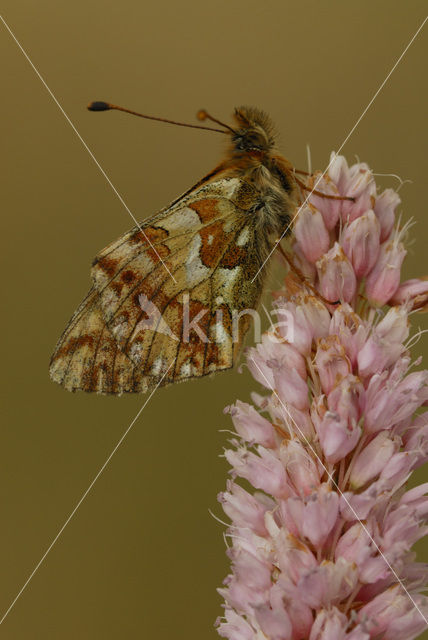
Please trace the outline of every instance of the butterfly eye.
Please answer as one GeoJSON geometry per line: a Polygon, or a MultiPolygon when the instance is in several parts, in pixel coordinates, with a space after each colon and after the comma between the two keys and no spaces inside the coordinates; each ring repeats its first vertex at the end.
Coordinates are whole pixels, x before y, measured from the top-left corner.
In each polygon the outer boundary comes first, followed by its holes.
{"type": "Polygon", "coordinates": [[[240,151],[255,152],[259,152],[263,151],[262,146],[257,144],[247,136],[234,137],[233,141],[236,149],[240,151]]]}
{"type": "Polygon", "coordinates": [[[244,138],[240,137],[236,137],[238,138],[234,138],[233,141],[237,150],[245,150],[246,148],[245,142],[244,138]]]}

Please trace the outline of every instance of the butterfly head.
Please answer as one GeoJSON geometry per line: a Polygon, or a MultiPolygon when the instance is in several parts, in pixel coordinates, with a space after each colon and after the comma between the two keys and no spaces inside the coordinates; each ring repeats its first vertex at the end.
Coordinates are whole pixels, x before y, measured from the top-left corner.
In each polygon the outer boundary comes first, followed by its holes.
{"type": "Polygon", "coordinates": [[[271,151],[275,144],[273,123],[267,114],[262,110],[252,107],[243,106],[235,109],[234,114],[234,119],[237,124],[232,135],[233,151],[238,154],[247,153],[251,155],[259,155],[271,151]]]}

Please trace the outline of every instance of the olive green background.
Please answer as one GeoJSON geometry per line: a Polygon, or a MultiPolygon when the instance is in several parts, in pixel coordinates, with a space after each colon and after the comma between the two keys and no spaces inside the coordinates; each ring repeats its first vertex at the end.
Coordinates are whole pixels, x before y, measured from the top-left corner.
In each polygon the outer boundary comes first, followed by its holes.
{"type": "MultiPolygon", "coordinates": [[[[314,168],[325,168],[331,150],[339,147],[424,18],[425,2],[309,2],[237,0],[161,2],[58,1],[2,0],[2,15],[138,220],[144,219],[190,186],[217,164],[225,142],[219,135],[139,120],[119,113],[90,114],[84,107],[91,99],[108,100],[147,113],[194,123],[194,114],[201,106],[227,121],[235,105],[254,104],[268,111],[276,123],[283,153],[299,168],[306,168],[306,143],[310,143],[314,168]]],[[[0,616],[4,613],[141,406],[145,396],[113,398],[67,393],[48,379],[48,359],[58,337],[89,285],[89,266],[95,253],[134,224],[6,29],[0,23],[1,100],[2,258],[3,345],[1,366],[5,413],[1,434],[0,616]]],[[[222,527],[207,511],[223,517],[215,495],[225,487],[227,467],[221,455],[232,423],[222,408],[258,388],[245,369],[157,391],[0,628],[0,640],[143,638],[200,640],[217,638],[213,625],[222,603],[215,590],[228,572],[222,527]]],[[[395,173],[414,182],[401,188],[403,217],[417,219],[412,234],[415,240],[405,264],[404,277],[426,274],[426,143],[424,123],[427,26],[419,35],[342,151],[353,161],[356,154],[380,173],[395,173]]],[[[398,186],[395,178],[378,178],[382,186],[398,186]]],[[[414,324],[427,328],[426,316],[413,316],[414,324]]],[[[427,352],[428,341],[422,339],[414,353],[427,352]]],[[[422,557],[428,558],[428,546],[418,545],[422,557]]],[[[278,271],[270,286],[280,282],[278,271]]]]}

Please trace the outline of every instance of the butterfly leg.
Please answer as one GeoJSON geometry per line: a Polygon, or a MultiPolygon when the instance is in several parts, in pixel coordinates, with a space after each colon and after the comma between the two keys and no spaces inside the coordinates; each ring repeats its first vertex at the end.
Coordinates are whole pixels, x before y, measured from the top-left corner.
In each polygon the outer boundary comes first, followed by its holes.
{"type": "Polygon", "coordinates": [[[317,298],[321,300],[324,304],[331,305],[336,305],[340,304],[340,301],[330,301],[323,297],[311,283],[306,279],[304,275],[299,268],[295,266],[290,256],[285,252],[280,243],[278,243],[277,248],[288,264],[291,270],[303,284],[309,288],[317,298]]]}
{"type": "Polygon", "coordinates": [[[306,171],[293,168],[294,173],[295,173],[307,176],[311,176],[312,174],[306,171]]]}
{"type": "MultiPolygon", "coordinates": [[[[308,191],[314,194],[327,199],[338,200],[345,200],[355,202],[355,197],[341,196],[329,195],[308,187],[305,183],[295,176],[295,181],[303,190],[308,191]]],[[[303,173],[300,170],[299,173],[303,173]]]]}

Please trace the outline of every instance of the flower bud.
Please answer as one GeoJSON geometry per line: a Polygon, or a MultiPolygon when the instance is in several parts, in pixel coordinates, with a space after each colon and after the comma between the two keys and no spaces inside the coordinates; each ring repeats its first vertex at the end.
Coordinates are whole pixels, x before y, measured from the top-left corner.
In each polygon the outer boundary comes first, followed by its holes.
{"type": "Polygon", "coordinates": [[[326,252],[329,246],[329,235],[324,223],[321,213],[316,209],[308,205],[301,207],[298,213],[295,224],[294,231],[295,236],[300,245],[307,260],[313,263],[317,261],[320,256],[326,252]]]}
{"type": "MultiPolygon", "coordinates": [[[[396,344],[400,344],[406,341],[409,335],[409,324],[408,315],[405,309],[398,307],[391,307],[382,320],[375,327],[376,334],[383,339],[387,340],[390,345],[396,344]]],[[[390,362],[394,362],[395,358],[390,362]]]]}
{"type": "Polygon", "coordinates": [[[342,248],[337,241],[332,248],[318,260],[316,264],[320,285],[320,291],[325,298],[329,301],[334,302],[339,300],[349,302],[352,300],[356,292],[356,277],[354,271],[350,262],[344,253],[342,248]]]}
{"type": "Polygon", "coordinates": [[[370,638],[382,637],[386,640],[392,640],[396,638],[416,638],[426,627],[426,620],[427,610],[426,601],[419,595],[414,595],[410,601],[407,593],[403,592],[402,585],[395,584],[377,595],[361,608],[358,613],[358,620],[367,621],[370,638]],[[416,609],[415,603],[419,606],[416,609]]]}
{"type": "Polygon", "coordinates": [[[289,403],[298,409],[303,410],[309,408],[309,402],[307,381],[303,379],[295,369],[289,369],[288,367],[274,368],[274,382],[275,388],[281,401],[286,404],[289,403]]]}
{"type": "Polygon", "coordinates": [[[346,354],[350,360],[352,366],[356,366],[358,354],[366,340],[367,330],[360,318],[353,310],[349,304],[345,303],[336,308],[331,319],[329,334],[338,336],[345,350],[346,354]]]}
{"type": "Polygon", "coordinates": [[[311,494],[304,499],[296,497],[292,497],[285,501],[281,510],[285,525],[289,531],[304,537],[308,539],[315,548],[321,548],[324,544],[335,525],[339,514],[339,496],[336,492],[332,491],[324,484],[319,487],[318,491],[311,494]]]}
{"type": "Polygon", "coordinates": [[[234,469],[235,474],[248,480],[256,489],[260,489],[265,492],[275,497],[288,497],[290,493],[284,468],[282,464],[277,457],[273,455],[270,451],[259,446],[257,449],[259,455],[245,449],[241,448],[236,451],[229,449],[225,451],[225,457],[234,469]]]}
{"type": "Polygon", "coordinates": [[[316,274],[316,270],[315,265],[307,260],[301,246],[298,242],[294,242],[292,246],[292,258],[295,265],[301,272],[305,278],[312,282],[315,280],[316,274]]]}
{"type": "Polygon", "coordinates": [[[361,413],[360,404],[360,398],[364,393],[364,387],[358,378],[352,375],[347,375],[328,395],[328,406],[330,411],[338,413],[342,420],[354,427],[358,422],[361,413]]]}
{"type": "Polygon", "coordinates": [[[360,452],[356,459],[350,475],[350,484],[353,490],[361,488],[369,481],[381,473],[393,455],[396,448],[396,445],[389,435],[388,431],[382,431],[360,452]]]}
{"type": "Polygon", "coordinates": [[[291,482],[295,489],[296,493],[302,496],[307,496],[320,486],[320,476],[317,463],[300,442],[296,440],[289,440],[282,443],[280,449],[280,458],[285,467],[289,481],[291,482]]]}
{"type": "Polygon", "coordinates": [[[398,360],[399,356],[406,350],[403,344],[407,339],[409,334],[408,317],[407,310],[402,307],[392,307],[385,316],[374,328],[366,343],[362,346],[358,355],[358,367],[360,375],[365,378],[369,376],[382,371],[398,360]]]}
{"type": "MultiPolygon", "coordinates": [[[[304,316],[311,331],[312,339],[316,339],[328,336],[331,319],[331,317],[326,307],[319,299],[314,296],[305,296],[298,306],[298,311],[301,311],[304,316]]],[[[299,321],[301,317],[299,313],[296,320],[299,321]]]]}
{"type": "Polygon", "coordinates": [[[242,438],[250,442],[255,442],[269,448],[274,447],[276,443],[275,432],[271,423],[257,412],[254,407],[244,402],[237,400],[236,404],[223,411],[230,413],[236,430],[242,438]]]}
{"type": "Polygon", "coordinates": [[[346,356],[345,351],[337,336],[331,335],[326,338],[322,338],[318,341],[317,350],[315,357],[315,364],[317,368],[321,383],[324,393],[329,394],[333,387],[341,381],[341,379],[348,375],[351,369],[349,361],[346,356]]]}
{"type": "Polygon", "coordinates": [[[367,211],[372,208],[376,191],[376,187],[372,173],[367,164],[363,163],[359,163],[350,167],[348,173],[345,187],[342,193],[349,197],[353,197],[355,201],[343,201],[341,213],[342,220],[349,223],[362,215],[367,211]]]}
{"type": "Polygon", "coordinates": [[[348,181],[349,168],[345,157],[337,155],[333,150],[330,155],[330,159],[328,167],[328,176],[336,186],[340,193],[343,193],[347,187],[348,181]]]}
{"type": "Polygon", "coordinates": [[[256,608],[255,609],[255,617],[265,637],[271,640],[290,640],[292,632],[292,626],[288,615],[282,603],[277,603],[274,609],[267,605],[262,605],[256,608]]]}
{"type": "Polygon", "coordinates": [[[245,527],[250,527],[258,536],[267,536],[267,530],[264,521],[264,515],[267,509],[257,499],[242,488],[238,484],[228,481],[228,491],[218,494],[218,501],[222,504],[224,512],[234,521],[235,525],[245,527]]]}
{"type": "MultiPolygon", "coordinates": [[[[311,192],[309,196],[309,201],[322,215],[327,230],[333,230],[339,220],[342,202],[339,200],[326,198],[311,192]]],[[[308,182],[308,187],[327,195],[339,196],[340,194],[337,187],[328,175],[322,176],[321,172],[316,172],[308,182]]]]}
{"type": "Polygon", "coordinates": [[[358,575],[355,565],[349,563],[343,558],[339,558],[337,562],[323,561],[318,568],[310,572],[300,580],[299,589],[303,600],[312,607],[316,609],[323,605],[326,606],[337,604],[353,591],[358,581],[358,575]]]}
{"type": "Polygon", "coordinates": [[[321,609],[318,613],[312,627],[309,640],[343,640],[345,637],[346,629],[348,622],[346,616],[335,607],[328,609],[321,609]]]}
{"type": "Polygon", "coordinates": [[[361,428],[356,425],[350,425],[336,413],[328,411],[318,426],[317,430],[321,446],[327,461],[334,464],[345,458],[347,454],[355,448],[361,435],[361,428]]]}
{"type": "Polygon", "coordinates": [[[274,309],[272,313],[275,315],[277,320],[274,326],[280,335],[286,340],[291,343],[298,352],[303,355],[307,355],[311,352],[313,331],[301,309],[293,302],[283,302],[279,307],[274,309]]]}
{"type": "Polygon", "coordinates": [[[379,257],[374,267],[367,277],[366,282],[366,292],[370,302],[375,305],[381,306],[388,302],[398,289],[400,278],[401,266],[407,252],[401,242],[395,242],[394,240],[383,244],[380,249],[379,257]]]}
{"type": "MultiPolygon", "coordinates": [[[[274,377],[273,372],[276,367],[286,366],[295,369],[303,379],[306,377],[306,367],[304,359],[294,346],[284,342],[279,342],[276,338],[272,338],[270,334],[264,334],[262,337],[262,342],[258,344],[256,348],[249,349],[247,353],[247,358],[248,366],[254,378],[264,386],[271,390],[274,388],[274,377]]],[[[304,332],[301,327],[298,334],[299,336],[304,332]]],[[[282,326],[278,326],[278,331],[281,332],[282,326]]],[[[306,330],[308,336],[310,335],[308,330],[306,330]]],[[[309,342],[309,336],[306,340],[309,342]]],[[[280,313],[278,317],[282,317],[280,313]]]]}
{"type": "Polygon", "coordinates": [[[389,236],[395,223],[395,210],[401,200],[398,194],[393,189],[386,189],[383,193],[376,197],[374,208],[374,211],[380,223],[380,242],[384,242],[389,236]]]}
{"type": "Polygon", "coordinates": [[[371,270],[376,262],[379,252],[380,245],[379,241],[380,233],[380,225],[373,211],[369,210],[363,215],[357,218],[346,227],[341,238],[341,243],[345,253],[353,265],[354,271],[357,278],[361,278],[367,275],[371,270]]]}
{"type": "Polygon", "coordinates": [[[428,303],[428,278],[426,279],[411,279],[404,282],[400,285],[391,299],[390,304],[396,305],[409,304],[410,309],[419,309],[426,312],[426,307],[428,303]]]}

